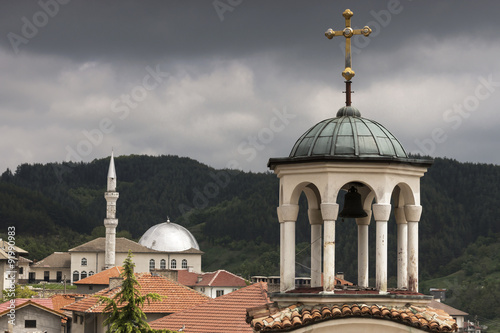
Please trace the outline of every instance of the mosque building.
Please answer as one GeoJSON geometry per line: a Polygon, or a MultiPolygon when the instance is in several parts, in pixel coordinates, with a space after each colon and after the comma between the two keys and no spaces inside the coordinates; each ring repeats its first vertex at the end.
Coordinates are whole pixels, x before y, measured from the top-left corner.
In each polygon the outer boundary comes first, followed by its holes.
{"type": "Polygon", "coordinates": [[[120,266],[128,255],[129,249],[133,254],[133,260],[136,266],[134,270],[138,273],[150,272],[154,269],[188,270],[192,272],[201,273],[201,257],[203,253],[193,235],[185,228],[168,220],[167,221],[153,226],[145,232],[138,242],[123,238],[116,238],[116,229],[118,222],[116,215],[116,205],[120,194],[116,190],[117,179],[113,153],[112,153],[108,170],[107,181],[107,190],[105,194],[107,205],[106,216],[104,223],[106,230],[106,237],[100,237],[71,249],[67,252],[61,252],[55,253],[33,265],[30,277],[31,282],[47,281],[54,282],[59,282],[65,278],[72,283],[93,275],[111,267],[120,266]]]}
{"type": "Polygon", "coordinates": [[[108,170],[106,199],[107,203],[107,213],[104,222],[106,229],[106,237],[101,237],[93,240],[69,250],[71,257],[71,281],[73,282],[102,271],[108,268],[121,265],[127,256],[129,249],[134,254],[133,260],[136,266],[135,271],[139,273],[152,271],[154,269],[172,269],[176,270],[183,269],[201,273],[201,257],[203,253],[193,235],[186,228],[171,222],[168,218],[166,222],[155,225],[148,229],[140,239],[138,243],[128,239],[115,237],[118,220],[116,216],[116,205],[119,195],[116,191],[116,184],[117,180],[113,153],[112,153],[108,170]]]}

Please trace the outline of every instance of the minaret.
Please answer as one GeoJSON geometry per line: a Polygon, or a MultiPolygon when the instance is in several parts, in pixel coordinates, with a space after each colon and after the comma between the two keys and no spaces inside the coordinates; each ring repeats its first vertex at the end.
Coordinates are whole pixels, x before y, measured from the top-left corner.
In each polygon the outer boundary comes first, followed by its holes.
{"type": "Polygon", "coordinates": [[[107,202],[107,210],[106,217],[104,220],[104,224],[106,228],[105,258],[105,269],[115,266],[115,254],[116,232],[116,228],[118,223],[118,219],[116,217],[116,201],[118,200],[119,194],[116,190],[116,174],[114,162],[113,152],[112,152],[110,160],[109,168],[107,178],[107,191],[104,196],[107,202]]]}

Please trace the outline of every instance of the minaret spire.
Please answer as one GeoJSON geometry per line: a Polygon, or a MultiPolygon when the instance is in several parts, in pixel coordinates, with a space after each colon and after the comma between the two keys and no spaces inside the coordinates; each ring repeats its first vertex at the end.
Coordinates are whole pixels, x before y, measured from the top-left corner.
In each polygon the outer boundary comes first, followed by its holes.
{"type": "Polygon", "coordinates": [[[116,201],[118,200],[119,194],[116,190],[116,173],[114,161],[114,155],[112,150],[107,178],[107,191],[104,195],[107,203],[107,210],[106,217],[104,220],[104,224],[106,228],[105,258],[105,269],[115,266],[115,258],[116,236],[116,228],[119,220],[116,217],[116,201]]]}

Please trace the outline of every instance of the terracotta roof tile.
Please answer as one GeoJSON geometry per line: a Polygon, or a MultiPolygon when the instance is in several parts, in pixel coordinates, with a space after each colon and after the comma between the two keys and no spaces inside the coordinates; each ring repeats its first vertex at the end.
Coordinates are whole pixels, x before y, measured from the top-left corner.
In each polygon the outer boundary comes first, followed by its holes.
{"type": "Polygon", "coordinates": [[[89,285],[109,285],[109,278],[115,277],[119,277],[122,271],[123,271],[123,267],[119,266],[116,266],[100,272],[91,276],[88,277],[75,282],[74,283],[74,284],[89,285]]]}
{"type": "MultiPolygon", "coordinates": [[[[118,237],[120,238],[116,238],[116,242],[115,253],[126,253],[130,250],[134,253],[158,253],[164,251],[159,251],[151,249],[140,244],[136,242],[123,237],[118,237]]],[[[69,250],[69,252],[105,252],[105,237],[100,237],[83,244],[69,250]]],[[[205,252],[192,248],[183,251],[169,252],[172,253],[179,253],[192,254],[203,253],[205,252]]]]}
{"type": "MultiPolygon", "coordinates": [[[[15,304],[16,308],[20,306],[29,301],[32,301],[32,303],[35,303],[45,307],[49,309],[54,310],[53,303],[51,299],[49,298],[32,298],[34,299],[28,298],[19,298],[15,299],[15,304]]],[[[10,301],[8,301],[1,304],[0,305],[0,313],[4,312],[10,305],[10,301]]]]}
{"type": "MultiPolygon", "coordinates": [[[[160,276],[153,276],[148,273],[135,273],[141,287],[140,291],[142,295],[149,293],[157,293],[162,296],[166,296],[161,301],[153,302],[144,305],[142,309],[145,313],[173,313],[187,309],[202,303],[207,302],[210,298],[179,283],[160,276]]],[[[92,313],[102,313],[106,305],[101,302],[97,296],[105,296],[111,298],[120,291],[120,287],[112,289],[106,288],[94,294],[88,296],[83,299],[78,301],[63,308],[65,310],[92,313]]]]}
{"type": "Polygon", "coordinates": [[[32,265],[32,267],[37,268],[43,267],[60,268],[70,268],[71,264],[71,260],[70,253],[66,252],[54,252],[54,253],[32,265]]]}
{"type": "Polygon", "coordinates": [[[149,323],[152,328],[157,329],[164,329],[177,330],[185,325],[185,331],[190,333],[223,332],[253,332],[251,327],[245,322],[246,308],[260,306],[269,303],[269,299],[267,293],[267,283],[260,282],[219,297],[213,299],[208,302],[184,311],[169,315],[149,323]]]}
{"type": "Polygon", "coordinates": [[[18,258],[19,263],[32,263],[33,261],[24,257],[20,256],[18,258]]]}
{"type": "Polygon", "coordinates": [[[247,286],[246,280],[234,274],[224,270],[219,270],[214,272],[200,273],[190,272],[186,270],[178,270],[178,280],[181,284],[192,287],[197,286],[225,287],[243,287],[247,286]],[[198,281],[199,276],[201,278],[199,282],[198,281]]]}
{"type": "Polygon", "coordinates": [[[468,316],[469,314],[460,310],[454,308],[441,302],[435,301],[437,300],[432,300],[430,304],[431,307],[442,310],[447,313],[453,316],[468,316]]]}
{"type": "Polygon", "coordinates": [[[53,309],[57,311],[61,311],[61,309],[65,306],[73,303],[79,294],[57,294],[50,297],[52,301],[53,309]]]}
{"type": "Polygon", "coordinates": [[[429,306],[423,307],[419,307],[411,305],[401,308],[389,308],[383,305],[349,304],[328,306],[320,305],[309,307],[305,306],[301,303],[293,304],[287,307],[279,308],[276,303],[271,303],[260,307],[248,309],[246,320],[256,332],[265,331],[284,331],[292,328],[297,328],[328,320],[332,320],[353,317],[365,317],[369,318],[391,320],[409,326],[433,332],[449,332],[456,331],[457,325],[452,317],[442,310],[436,309],[429,306]]]}
{"type": "MultiPolygon", "coordinates": [[[[135,242],[125,238],[121,237],[116,239],[116,244],[115,253],[126,253],[130,250],[134,253],[141,253],[158,252],[158,251],[150,249],[135,242]]],[[[105,237],[100,237],[83,244],[69,250],[69,252],[105,252],[105,237]]]]}

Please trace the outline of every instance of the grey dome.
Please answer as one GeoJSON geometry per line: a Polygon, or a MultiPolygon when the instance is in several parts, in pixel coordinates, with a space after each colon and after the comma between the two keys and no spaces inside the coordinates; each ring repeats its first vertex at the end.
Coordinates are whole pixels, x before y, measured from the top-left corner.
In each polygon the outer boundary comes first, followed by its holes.
{"type": "Polygon", "coordinates": [[[329,156],[333,157],[394,158],[409,158],[400,142],[383,126],[375,121],[360,117],[359,111],[352,107],[343,107],[338,112],[336,118],[327,119],[320,122],[304,133],[296,142],[290,154],[289,158],[300,157],[329,156]]]}
{"type": "Polygon", "coordinates": [[[199,250],[199,246],[193,235],[184,227],[168,221],[153,226],[146,231],[139,241],[140,244],[154,250],[169,252],[179,252],[193,248],[199,250]]]}

